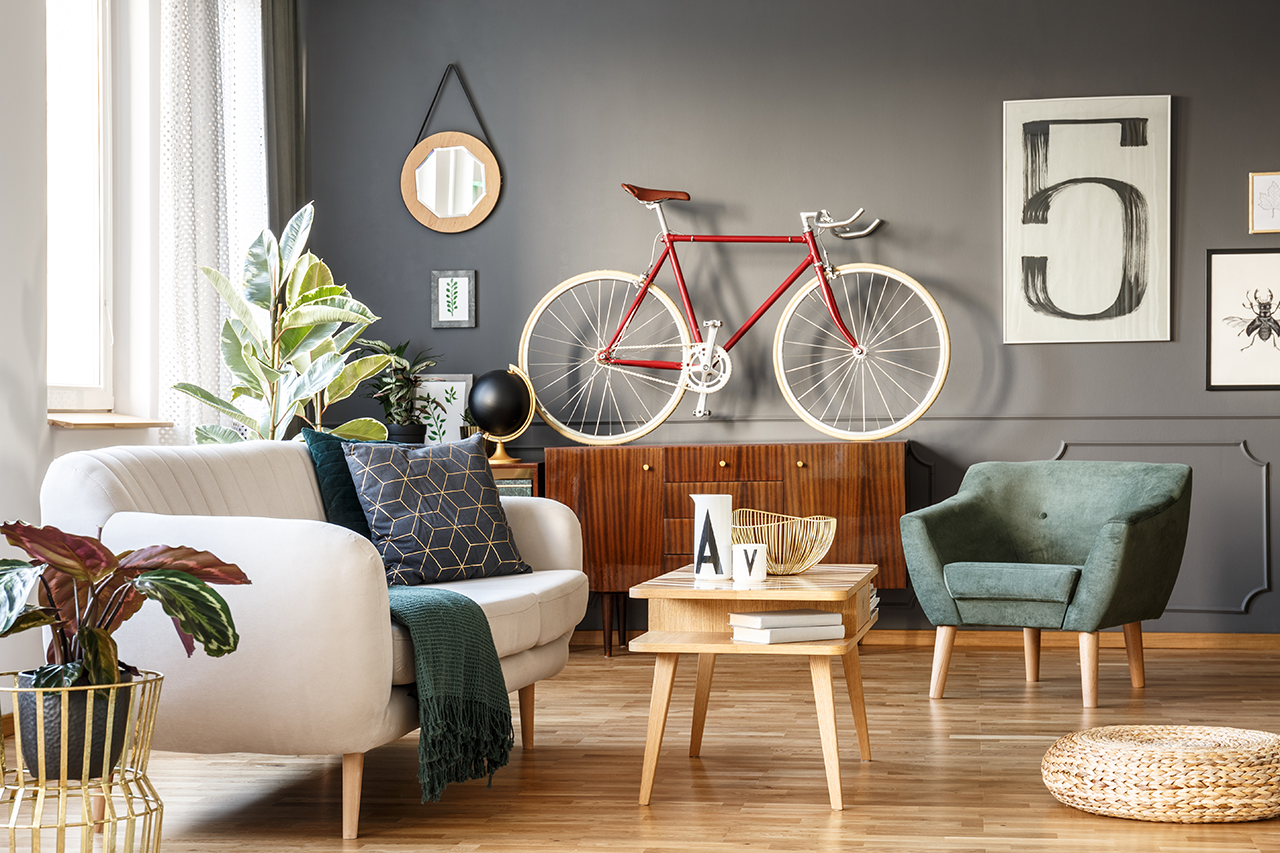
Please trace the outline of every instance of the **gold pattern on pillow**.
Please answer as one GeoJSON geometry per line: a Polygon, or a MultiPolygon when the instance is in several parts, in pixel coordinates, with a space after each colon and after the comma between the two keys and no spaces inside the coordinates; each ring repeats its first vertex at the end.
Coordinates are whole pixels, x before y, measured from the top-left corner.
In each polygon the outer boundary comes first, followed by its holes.
{"type": "Polygon", "coordinates": [[[461,442],[409,449],[399,445],[351,443],[342,447],[375,543],[384,560],[389,585],[414,585],[520,573],[532,571],[521,559],[508,524],[484,450],[482,435],[461,442]]]}

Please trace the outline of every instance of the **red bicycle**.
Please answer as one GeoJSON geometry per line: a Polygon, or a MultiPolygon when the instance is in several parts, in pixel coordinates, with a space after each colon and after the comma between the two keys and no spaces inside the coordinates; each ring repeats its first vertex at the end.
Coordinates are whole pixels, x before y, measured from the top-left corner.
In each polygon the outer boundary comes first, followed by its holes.
{"type": "Polygon", "coordinates": [[[623,188],[658,215],[662,251],[642,277],[614,271],[595,271],[576,276],[555,287],[536,305],[523,330],[518,361],[535,388],[538,414],[559,433],[585,444],[621,444],[646,435],[672,414],[687,389],[700,394],[693,415],[707,417],[706,396],[723,388],[732,374],[731,349],[811,267],[816,273],[788,302],[778,323],[773,350],[774,370],[785,400],[803,421],[829,436],[852,440],[870,440],[892,435],[917,420],[937,397],[948,371],[950,350],[947,326],[935,299],[917,282],[902,272],[874,264],[850,264],[832,268],[818,237],[826,230],[845,240],[870,235],[881,223],[878,219],[859,231],[848,228],[864,211],[838,222],[826,211],[801,212],[802,232],[796,236],[698,235],[675,233],[668,228],[662,204],[690,200],[686,192],[655,190],[624,184],[623,188]],[[706,321],[707,337],[702,336],[676,252],[677,243],[801,243],[807,256],[723,345],[716,343],[721,321],[706,321]],[[669,259],[684,317],[671,298],[652,283],[669,259]]]}

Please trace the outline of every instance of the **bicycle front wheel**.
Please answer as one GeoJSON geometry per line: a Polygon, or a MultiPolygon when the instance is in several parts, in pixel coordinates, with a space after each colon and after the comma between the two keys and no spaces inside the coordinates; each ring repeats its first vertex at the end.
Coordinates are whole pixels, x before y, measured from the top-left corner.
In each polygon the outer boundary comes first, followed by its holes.
{"type": "MultiPolygon", "coordinates": [[[[608,364],[596,358],[615,335],[640,290],[642,279],[615,271],[597,271],[576,276],[557,286],[540,301],[527,320],[520,344],[519,365],[533,383],[538,414],[554,429],[572,440],[591,445],[612,445],[632,441],[652,431],[674,411],[684,392],[681,370],[608,364]]],[[[660,361],[681,363],[691,341],[687,326],[670,297],[652,285],[614,347],[613,356],[632,361],[660,361]]]]}
{"type": "Polygon", "coordinates": [[[873,440],[893,435],[917,420],[935,400],[948,372],[950,353],[948,329],[936,301],[917,281],[898,271],[874,264],[853,264],[840,266],[828,276],[837,309],[861,350],[855,350],[838,331],[825,304],[818,278],[811,280],[788,303],[778,325],[774,348],[775,373],[786,401],[802,420],[827,435],[849,440],[873,440]]]}

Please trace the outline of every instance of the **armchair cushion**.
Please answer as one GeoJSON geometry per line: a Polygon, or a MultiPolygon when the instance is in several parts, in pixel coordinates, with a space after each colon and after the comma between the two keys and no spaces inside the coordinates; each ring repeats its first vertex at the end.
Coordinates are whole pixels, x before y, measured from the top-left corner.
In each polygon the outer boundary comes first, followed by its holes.
{"type": "Polygon", "coordinates": [[[964,624],[1003,625],[1013,627],[1057,629],[1061,627],[1081,571],[1077,565],[958,562],[948,564],[943,568],[944,581],[964,624]]]}
{"type": "Polygon", "coordinates": [[[373,540],[383,558],[390,585],[413,585],[524,573],[532,570],[521,558],[501,504],[480,434],[466,441],[412,449],[396,444],[347,443],[342,446],[373,536],[373,540]]]}

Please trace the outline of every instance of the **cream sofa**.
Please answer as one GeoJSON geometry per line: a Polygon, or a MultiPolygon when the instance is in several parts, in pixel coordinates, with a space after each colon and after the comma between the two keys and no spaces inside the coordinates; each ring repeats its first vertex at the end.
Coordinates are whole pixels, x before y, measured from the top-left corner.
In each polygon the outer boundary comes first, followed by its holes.
{"type": "MultiPolygon", "coordinates": [[[[326,521],[309,451],[302,442],[257,442],[189,447],[124,446],[67,454],[52,462],[41,491],[42,523],[80,534],[98,534],[115,552],[153,544],[184,545],[209,551],[243,568],[253,585],[218,587],[230,606],[241,639],[237,652],[220,658],[186,657],[170,619],[155,604],[145,608],[117,632],[122,661],[166,674],[154,742],[157,749],[203,753],[343,754],[343,837],[356,838],[364,753],[418,729],[417,705],[407,690],[414,680],[413,650],[405,630],[391,621],[383,565],[370,540],[326,521]]],[[[578,520],[566,506],[546,499],[509,497],[502,502],[518,546],[532,573],[441,584],[476,601],[488,617],[508,690],[519,694],[522,747],[532,747],[534,683],[558,673],[567,663],[569,638],[585,611],[588,593],[578,520]]]]}

